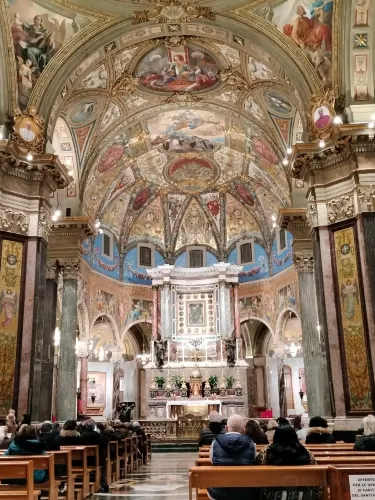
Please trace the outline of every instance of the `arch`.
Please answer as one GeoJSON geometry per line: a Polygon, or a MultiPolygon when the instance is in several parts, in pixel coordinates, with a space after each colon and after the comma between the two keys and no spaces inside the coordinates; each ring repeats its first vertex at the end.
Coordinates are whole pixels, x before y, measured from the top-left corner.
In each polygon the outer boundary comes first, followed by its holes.
{"type": "MultiPolygon", "coordinates": [[[[256,338],[253,339],[253,343],[248,334],[246,339],[242,337],[244,341],[246,349],[246,353],[252,356],[265,356],[267,353],[268,346],[270,342],[270,339],[274,340],[274,332],[269,322],[262,318],[254,316],[241,317],[241,325],[251,320],[253,321],[257,321],[267,328],[267,333],[263,337],[262,341],[261,352],[256,353],[256,346],[255,344],[256,338]]],[[[249,333],[248,327],[246,332],[249,333]]]]}
{"type": "Polygon", "coordinates": [[[285,327],[286,319],[287,321],[286,312],[290,312],[296,315],[299,320],[301,321],[299,314],[296,309],[290,307],[286,307],[288,308],[285,308],[280,312],[276,322],[276,329],[275,327],[276,337],[277,341],[280,341],[282,339],[282,335],[280,335],[285,327]]]}
{"type": "Polygon", "coordinates": [[[271,334],[274,339],[275,337],[275,332],[270,323],[265,319],[264,318],[250,315],[246,316],[244,316],[239,319],[241,319],[241,323],[245,321],[252,320],[256,320],[263,323],[267,327],[271,334]]]}
{"type": "Polygon", "coordinates": [[[133,326],[140,323],[147,323],[152,325],[153,321],[149,319],[142,319],[140,320],[136,320],[126,324],[122,331],[120,335],[120,340],[122,341],[123,338],[129,329],[133,326]]]}
{"type": "MultiPolygon", "coordinates": [[[[139,30],[139,27],[134,27],[129,19],[124,21],[117,18],[110,21],[101,19],[91,25],[67,43],[63,50],[59,51],[42,74],[33,90],[29,104],[36,106],[48,122],[53,105],[57,101],[67,75],[74,71],[87,55],[87,47],[90,46],[92,52],[112,41],[133,31],[139,30]],[[77,51],[70,50],[77,45],[78,40],[81,48],[77,51]]],[[[291,68],[288,77],[295,83],[298,94],[305,97],[306,103],[313,94],[323,94],[323,88],[318,76],[301,49],[294,44],[274,26],[253,14],[246,19],[234,14],[220,14],[216,22],[206,22],[200,19],[200,24],[209,26],[216,25],[223,29],[223,25],[229,31],[251,39],[269,53],[273,53],[284,68],[291,68]]],[[[163,33],[156,37],[152,34],[145,39],[164,37],[163,33]]],[[[219,41],[223,41],[211,33],[209,38],[219,41]]],[[[200,36],[204,37],[206,33],[202,32],[200,36]]]]}
{"type": "Polygon", "coordinates": [[[91,335],[91,333],[96,321],[101,317],[107,319],[107,323],[110,327],[112,331],[114,338],[116,342],[116,345],[120,345],[120,337],[118,328],[117,324],[115,320],[110,314],[106,313],[98,313],[93,319],[90,326],[90,330],[89,335],[91,335]]]}

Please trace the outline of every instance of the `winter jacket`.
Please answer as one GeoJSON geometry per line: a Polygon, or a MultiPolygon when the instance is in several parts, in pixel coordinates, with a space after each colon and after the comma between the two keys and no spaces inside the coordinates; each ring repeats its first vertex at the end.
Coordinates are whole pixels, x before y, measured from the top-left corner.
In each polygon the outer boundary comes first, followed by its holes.
{"type": "MultiPolygon", "coordinates": [[[[23,455],[38,455],[45,454],[45,443],[38,440],[26,440],[20,439],[16,437],[11,443],[8,449],[4,453],[5,456],[23,455]]],[[[47,471],[43,470],[34,470],[34,483],[41,483],[45,482],[48,478],[47,471]]]]}
{"type": "Polygon", "coordinates": [[[46,450],[49,451],[56,451],[60,450],[60,443],[58,438],[60,437],[60,433],[58,429],[53,429],[49,432],[44,432],[39,434],[39,437],[40,441],[44,442],[46,446],[46,450]]]}
{"type": "Polygon", "coordinates": [[[60,435],[55,438],[59,446],[78,446],[81,444],[80,441],[80,435],[78,431],[72,430],[63,430],[65,429],[61,430],[60,435]]]}
{"type": "MultiPolygon", "coordinates": [[[[100,434],[93,429],[89,428],[85,428],[80,437],[79,444],[88,446],[93,445],[99,445],[99,457],[100,465],[105,465],[107,452],[107,446],[109,441],[107,436],[104,433],[100,434]]],[[[92,465],[89,459],[88,464],[92,465]]]]}
{"type": "Polygon", "coordinates": [[[224,427],[220,422],[210,422],[207,428],[203,429],[200,434],[198,445],[200,447],[204,445],[211,445],[212,443],[216,438],[219,434],[223,434],[225,432],[224,427]]]}
{"type": "Polygon", "coordinates": [[[305,442],[306,445],[311,444],[329,444],[336,443],[335,437],[334,439],[329,428],[316,427],[312,428],[308,428],[307,435],[305,442]]]}
{"type": "Polygon", "coordinates": [[[375,451],[375,435],[373,434],[371,435],[363,435],[358,438],[354,445],[354,450],[359,451],[375,451]]]}
{"type": "MultiPolygon", "coordinates": [[[[219,434],[216,439],[212,444],[211,453],[212,464],[219,466],[247,466],[255,464],[256,456],[256,446],[247,436],[239,433],[230,432],[225,434],[219,434]]],[[[208,488],[209,496],[215,500],[254,500],[258,498],[258,489],[252,488],[208,488]]]]}

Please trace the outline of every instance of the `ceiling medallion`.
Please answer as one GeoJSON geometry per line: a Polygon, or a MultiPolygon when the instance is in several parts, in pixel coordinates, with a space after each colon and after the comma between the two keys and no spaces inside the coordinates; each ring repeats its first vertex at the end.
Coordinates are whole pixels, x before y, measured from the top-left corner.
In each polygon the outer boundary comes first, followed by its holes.
{"type": "Polygon", "coordinates": [[[194,2],[181,2],[178,0],[159,0],[159,2],[149,8],[142,11],[135,11],[133,14],[132,24],[138,24],[150,21],[154,21],[156,23],[179,22],[188,22],[193,19],[204,18],[211,20],[215,20],[215,15],[212,9],[208,7],[201,6],[194,2]]]}
{"type": "Polygon", "coordinates": [[[169,164],[165,169],[165,176],[166,180],[182,191],[188,194],[198,194],[205,190],[215,182],[219,175],[219,170],[216,165],[215,165],[206,159],[196,156],[194,157],[189,157],[181,158],[169,164]]]}

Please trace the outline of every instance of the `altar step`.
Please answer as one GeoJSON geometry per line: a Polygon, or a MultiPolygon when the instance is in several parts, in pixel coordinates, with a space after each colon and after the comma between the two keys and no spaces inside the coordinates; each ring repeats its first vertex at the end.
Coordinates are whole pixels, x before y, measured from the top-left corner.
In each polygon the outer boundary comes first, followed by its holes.
{"type": "Polygon", "coordinates": [[[198,446],[196,442],[179,442],[177,441],[173,442],[158,442],[152,441],[152,453],[165,453],[172,452],[170,453],[183,452],[198,452],[198,446]]]}

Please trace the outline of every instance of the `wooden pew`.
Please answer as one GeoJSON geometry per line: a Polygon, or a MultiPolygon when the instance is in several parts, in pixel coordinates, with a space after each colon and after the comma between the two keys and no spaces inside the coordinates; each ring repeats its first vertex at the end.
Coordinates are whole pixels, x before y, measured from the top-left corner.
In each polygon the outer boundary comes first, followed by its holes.
{"type": "Polygon", "coordinates": [[[320,456],[315,457],[318,465],[350,465],[371,464],[375,465],[375,457],[366,455],[360,456],[354,456],[352,457],[348,455],[344,457],[337,456],[335,457],[330,456],[318,457],[320,456]]]}
{"type": "Polygon", "coordinates": [[[63,450],[72,450],[72,461],[73,463],[72,472],[75,479],[81,478],[81,482],[77,482],[75,485],[75,489],[78,485],[82,491],[82,497],[83,499],[87,498],[90,494],[89,471],[87,467],[87,446],[64,446],[60,448],[63,450]]]}
{"type": "Polygon", "coordinates": [[[349,466],[345,465],[339,466],[329,466],[329,480],[330,486],[331,500],[351,500],[349,476],[352,475],[361,475],[362,477],[367,475],[374,476],[375,474],[375,466],[349,466]]]}
{"type": "Polygon", "coordinates": [[[86,445],[87,453],[87,468],[89,473],[89,477],[92,472],[95,476],[95,480],[93,482],[89,482],[91,492],[94,493],[98,492],[100,489],[100,468],[101,470],[99,455],[99,447],[96,445],[86,445]],[[90,457],[95,459],[95,465],[89,465],[90,457]]]}
{"type": "Polygon", "coordinates": [[[37,500],[41,490],[34,490],[33,468],[33,464],[31,460],[28,461],[24,460],[15,462],[3,460],[0,463],[0,481],[13,480],[25,480],[25,486],[19,486],[23,489],[17,489],[19,485],[8,485],[4,483],[1,484],[0,497],[6,500],[37,500]]]}
{"type": "Polygon", "coordinates": [[[126,466],[126,473],[132,472],[133,470],[133,463],[132,444],[132,438],[130,437],[126,438],[125,439],[125,444],[127,460],[128,460],[126,466]]]}
{"type": "Polygon", "coordinates": [[[75,490],[74,483],[74,479],[72,461],[72,450],[60,450],[58,451],[49,451],[46,453],[54,455],[55,467],[56,469],[56,465],[63,465],[66,469],[66,476],[56,476],[56,480],[66,483],[67,488],[66,495],[66,500],[82,500],[82,490],[79,489],[75,490]]]}
{"type": "Polygon", "coordinates": [[[294,467],[248,466],[236,467],[203,467],[191,467],[189,475],[189,500],[193,500],[193,489],[196,489],[196,498],[202,498],[208,487],[252,487],[323,487],[325,500],[327,497],[328,475],[328,467],[310,466],[294,467]]]}
{"type": "Polygon", "coordinates": [[[147,448],[147,454],[146,452],[147,461],[152,459],[152,447],[151,434],[147,434],[146,436],[147,438],[146,442],[147,448]]]}
{"type": "Polygon", "coordinates": [[[120,465],[118,457],[119,453],[118,450],[119,448],[118,441],[109,441],[107,448],[106,476],[108,485],[115,481],[119,480],[120,476],[120,465]]]}
{"type": "Polygon", "coordinates": [[[127,462],[128,460],[126,447],[126,443],[125,439],[123,439],[118,442],[118,453],[119,469],[120,479],[125,478],[127,475],[127,462]]]}
{"type": "MultiPolygon", "coordinates": [[[[32,461],[33,466],[33,470],[46,470],[48,474],[48,480],[43,483],[36,483],[39,490],[48,492],[48,500],[58,500],[58,487],[61,481],[55,479],[55,471],[54,467],[55,463],[54,459],[54,455],[50,454],[46,454],[44,455],[36,455],[18,456],[14,455],[6,456],[4,455],[0,457],[0,464],[4,461],[9,462],[17,462],[21,460],[28,460],[32,461]]],[[[15,485],[15,489],[21,489],[24,487],[15,485]]],[[[0,491],[4,488],[0,485],[0,491]]]]}
{"type": "Polygon", "coordinates": [[[137,440],[137,436],[132,436],[131,439],[131,445],[132,461],[132,465],[133,469],[131,470],[135,470],[137,468],[138,464],[138,451],[137,440]]]}

